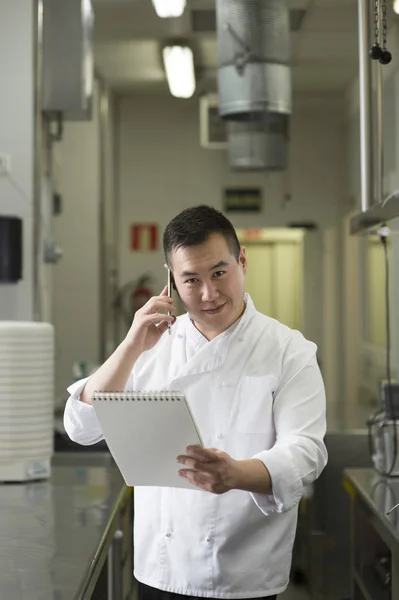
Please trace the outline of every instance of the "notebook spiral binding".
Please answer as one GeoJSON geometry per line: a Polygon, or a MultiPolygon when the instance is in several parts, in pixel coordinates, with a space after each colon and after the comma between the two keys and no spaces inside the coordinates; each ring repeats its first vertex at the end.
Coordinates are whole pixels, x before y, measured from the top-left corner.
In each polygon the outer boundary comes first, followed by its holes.
{"type": "Polygon", "coordinates": [[[154,402],[180,402],[184,397],[181,392],[175,391],[153,392],[147,391],[145,392],[94,392],[92,399],[93,401],[104,402],[110,401],[121,402],[133,402],[138,401],[149,402],[153,401],[154,402]]]}

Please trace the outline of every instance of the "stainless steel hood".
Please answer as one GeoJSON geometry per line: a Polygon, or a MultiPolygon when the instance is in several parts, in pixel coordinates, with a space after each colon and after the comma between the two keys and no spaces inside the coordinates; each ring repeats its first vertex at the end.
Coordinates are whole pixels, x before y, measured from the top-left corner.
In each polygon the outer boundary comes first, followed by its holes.
{"type": "Polygon", "coordinates": [[[365,211],[359,213],[353,217],[350,222],[350,234],[367,233],[378,228],[385,223],[399,216],[399,191],[398,193],[390,196],[388,198],[385,202],[374,204],[365,211]]]}
{"type": "Polygon", "coordinates": [[[371,27],[370,4],[369,0],[358,0],[359,38],[359,83],[360,117],[361,200],[361,211],[350,220],[350,234],[366,233],[377,228],[388,221],[399,216],[399,192],[394,192],[384,199],[383,194],[383,115],[382,96],[383,90],[382,65],[377,61],[373,62],[369,57],[370,37],[371,27]],[[372,67],[376,68],[377,80],[377,89],[374,97],[372,86],[372,67]],[[375,118],[375,127],[373,127],[373,114],[375,118]]]}

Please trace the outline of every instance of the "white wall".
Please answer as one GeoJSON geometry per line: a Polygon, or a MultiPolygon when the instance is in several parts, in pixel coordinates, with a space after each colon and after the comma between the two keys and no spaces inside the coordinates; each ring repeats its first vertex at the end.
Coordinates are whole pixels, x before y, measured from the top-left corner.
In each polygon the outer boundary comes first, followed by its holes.
{"type": "Polygon", "coordinates": [[[100,154],[101,200],[100,217],[101,223],[100,232],[102,253],[101,254],[101,266],[100,283],[101,287],[100,302],[101,321],[100,334],[100,358],[102,362],[113,351],[116,345],[117,332],[113,307],[118,287],[117,275],[118,267],[118,252],[116,220],[117,220],[115,180],[115,143],[114,96],[106,86],[102,84],[100,91],[100,154]]]}
{"type": "MultiPolygon", "coordinates": [[[[65,123],[64,138],[61,144],[49,144],[47,123],[40,121],[42,133],[42,150],[39,160],[41,166],[40,185],[41,214],[38,222],[42,249],[44,240],[53,237],[63,249],[65,255],[56,266],[39,263],[40,318],[54,323],[56,339],[56,404],[66,396],[66,386],[72,382],[72,364],[79,359],[98,365],[100,332],[100,260],[99,245],[100,167],[99,118],[96,104],[96,111],[93,121],[86,123],[65,123]],[[63,196],[64,210],[61,216],[53,218],[51,213],[53,185],[63,196]]],[[[3,0],[0,4],[0,153],[11,154],[12,170],[9,178],[0,178],[0,215],[22,216],[24,230],[23,281],[15,285],[0,284],[0,320],[30,320],[34,319],[33,260],[33,209],[35,152],[34,91],[34,35],[35,25],[34,2],[16,2],[12,0],[3,0]]],[[[109,193],[106,201],[111,201],[109,193]]]]}
{"type": "Polygon", "coordinates": [[[145,271],[151,271],[156,279],[156,291],[163,287],[165,280],[161,242],[159,251],[152,253],[132,253],[129,248],[130,225],[134,222],[157,222],[161,233],[171,218],[185,207],[205,203],[221,209],[224,186],[260,185],[264,193],[264,209],[261,214],[228,214],[236,227],[270,227],[283,226],[293,221],[313,221],[321,227],[321,231],[309,234],[309,243],[306,252],[308,263],[306,278],[308,293],[305,314],[305,334],[318,343],[324,365],[330,401],[335,402],[340,396],[339,326],[341,293],[336,275],[339,263],[339,233],[342,217],[346,209],[344,156],[345,136],[342,110],[340,106],[329,105],[294,106],[291,133],[291,174],[292,202],[284,207],[283,197],[287,181],[279,174],[235,174],[227,169],[225,152],[200,149],[199,145],[198,100],[179,101],[169,96],[153,96],[137,95],[120,97],[117,114],[118,143],[119,231],[120,240],[119,253],[120,284],[136,278],[145,271]]]}
{"type": "Polygon", "coordinates": [[[75,361],[86,361],[90,364],[98,364],[99,359],[100,321],[99,311],[100,279],[100,235],[99,222],[100,192],[99,154],[100,144],[98,106],[94,101],[95,111],[93,119],[87,122],[69,122],[65,124],[63,140],[55,150],[56,185],[62,195],[63,213],[54,219],[54,232],[56,240],[63,250],[63,257],[55,268],[53,275],[53,322],[55,326],[56,344],[56,397],[57,403],[66,398],[66,387],[73,382],[72,368],[75,361]]]}
{"type": "Polygon", "coordinates": [[[10,215],[22,217],[24,230],[23,241],[24,246],[23,261],[23,280],[17,284],[11,285],[0,284],[0,320],[33,320],[33,286],[32,233],[34,146],[34,82],[33,39],[34,25],[33,2],[15,2],[15,0],[3,0],[0,4],[0,80],[1,84],[0,103],[0,153],[6,153],[11,156],[12,170],[10,178],[0,178],[0,215],[10,215]]]}

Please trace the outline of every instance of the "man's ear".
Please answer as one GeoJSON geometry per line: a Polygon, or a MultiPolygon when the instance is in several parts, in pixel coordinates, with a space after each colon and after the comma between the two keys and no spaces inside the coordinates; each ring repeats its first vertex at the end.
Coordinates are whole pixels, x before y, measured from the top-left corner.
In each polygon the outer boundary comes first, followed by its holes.
{"type": "Polygon", "coordinates": [[[239,261],[240,266],[243,268],[243,271],[245,275],[247,271],[247,264],[246,249],[243,245],[240,250],[239,261]]]}

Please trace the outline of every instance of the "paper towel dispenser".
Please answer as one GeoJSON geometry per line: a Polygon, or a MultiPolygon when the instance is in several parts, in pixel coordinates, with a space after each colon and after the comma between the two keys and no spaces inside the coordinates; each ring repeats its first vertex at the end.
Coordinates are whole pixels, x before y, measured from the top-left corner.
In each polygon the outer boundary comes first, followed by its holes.
{"type": "Polygon", "coordinates": [[[0,283],[17,283],[22,277],[22,219],[10,216],[0,216],[0,283]]]}

